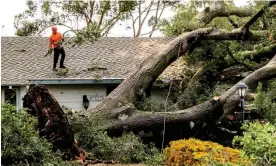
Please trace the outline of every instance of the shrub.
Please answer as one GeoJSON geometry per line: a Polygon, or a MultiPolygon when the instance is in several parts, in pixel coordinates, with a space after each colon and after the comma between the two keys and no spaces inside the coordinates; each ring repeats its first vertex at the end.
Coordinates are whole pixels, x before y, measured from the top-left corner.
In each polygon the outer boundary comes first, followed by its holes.
{"type": "Polygon", "coordinates": [[[113,160],[118,161],[124,163],[136,163],[145,161],[147,159],[157,151],[156,148],[147,146],[142,143],[141,139],[133,134],[124,134],[120,137],[116,138],[109,137],[106,132],[102,131],[99,126],[103,126],[101,125],[105,122],[93,122],[93,120],[84,122],[86,123],[82,125],[82,127],[78,123],[78,127],[83,129],[81,130],[75,130],[79,132],[77,134],[79,143],[88,153],[91,158],[106,160],[113,160]]]}
{"type": "Polygon", "coordinates": [[[151,149],[151,155],[148,155],[148,156],[144,162],[145,165],[152,166],[159,166],[164,165],[164,163],[165,159],[163,154],[159,152],[159,150],[155,148],[151,148],[150,151],[151,149]]]}
{"type": "Polygon", "coordinates": [[[170,142],[170,147],[167,147],[164,151],[166,165],[170,166],[199,165],[250,165],[250,161],[247,157],[243,155],[241,151],[220,145],[219,144],[207,141],[203,141],[191,138],[187,140],[184,139],[170,142]]]}
{"type": "Polygon", "coordinates": [[[66,165],[66,163],[62,161],[60,153],[56,153],[52,152],[52,146],[47,140],[43,138],[39,138],[39,135],[35,128],[37,124],[37,120],[33,117],[28,114],[23,110],[18,112],[15,107],[9,104],[3,104],[1,112],[1,140],[2,138],[1,145],[1,159],[3,165],[24,165],[28,164],[33,165],[50,165],[48,164],[57,165],[59,164],[66,165]]]}
{"type": "Polygon", "coordinates": [[[257,108],[264,116],[270,123],[276,124],[276,86],[276,79],[269,81],[267,88],[263,88],[262,84],[259,84],[258,89],[257,95],[254,104],[255,102],[255,104],[257,108]]]}
{"type": "Polygon", "coordinates": [[[264,124],[256,123],[249,123],[251,124],[246,124],[242,126],[242,127],[245,131],[242,136],[238,136],[234,138],[233,143],[236,146],[243,149],[243,150],[246,154],[251,156],[253,160],[252,161],[257,165],[276,165],[276,128],[275,126],[268,123],[264,124]]]}
{"type": "MultiPolygon", "coordinates": [[[[160,112],[161,112],[165,110],[165,107],[165,101],[155,101],[151,99],[146,99],[146,100],[141,102],[137,102],[136,105],[137,109],[141,110],[142,111],[160,112]]],[[[166,107],[167,110],[169,108],[168,107],[172,105],[172,102],[171,101],[167,101],[166,105],[167,109],[166,107]]]]}

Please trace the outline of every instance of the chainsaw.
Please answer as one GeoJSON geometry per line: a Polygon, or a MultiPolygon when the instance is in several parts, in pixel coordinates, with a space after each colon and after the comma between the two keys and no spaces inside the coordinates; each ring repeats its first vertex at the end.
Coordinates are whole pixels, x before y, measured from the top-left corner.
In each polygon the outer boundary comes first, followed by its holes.
{"type": "Polygon", "coordinates": [[[52,48],[48,49],[48,52],[46,53],[47,54],[43,56],[45,57],[52,54],[53,50],[52,48]]]}
{"type": "MultiPolygon", "coordinates": [[[[43,56],[45,57],[52,54],[53,50],[53,48],[49,48],[47,53],[45,53],[47,54],[43,56]]],[[[61,47],[63,42],[64,42],[64,40],[62,37],[62,41],[54,43],[57,45],[60,47],[61,47]]]]}

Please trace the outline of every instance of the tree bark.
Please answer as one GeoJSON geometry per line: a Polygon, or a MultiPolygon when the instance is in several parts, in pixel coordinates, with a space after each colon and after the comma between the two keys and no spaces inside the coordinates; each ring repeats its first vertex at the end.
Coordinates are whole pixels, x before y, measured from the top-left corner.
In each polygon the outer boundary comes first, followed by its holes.
{"type": "Polygon", "coordinates": [[[201,23],[207,24],[211,22],[214,18],[219,17],[228,17],[234,15],[240,17],[247,17],[252,16],[253,13],[252,10],[250,10],[243,8],[225,9],[224,8],[220,9],[205,8],[203,12],[200,15],[199,19],[201,23]]]}
{"type": "Polygon", "coordinates": [[[60,106],[56,100],[50,92],[45,86],[41,85],[31,85],[28,90],[27,94],[23,97],[23,106],[30,109],[29,112],[32,115],[38,118],[38,126],[39,133],[41,137],[45,137],[47,140],[53,144],[53,150],[60,149],[64,154],[64,159],[74,159],[78,157],[87,157],[86,152],[79,147],[78,146],[76,141],[75,141],[73,132],[65,114],[60,106]]]}

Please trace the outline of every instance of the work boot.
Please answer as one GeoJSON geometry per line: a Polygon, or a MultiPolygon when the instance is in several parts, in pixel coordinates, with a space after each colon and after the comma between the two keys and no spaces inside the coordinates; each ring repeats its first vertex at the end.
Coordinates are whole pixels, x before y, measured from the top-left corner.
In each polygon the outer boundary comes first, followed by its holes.
{"type": "Polygon", "coordinates": [[[52,68],[53,71],[57,71],[57,68],[55,67],[52,68]]]}
{"type": "Polygon", "coordinates": [[[60,68],[65,68],[63,69],[67,68],[64,66],[60,66],[60,68]]]}

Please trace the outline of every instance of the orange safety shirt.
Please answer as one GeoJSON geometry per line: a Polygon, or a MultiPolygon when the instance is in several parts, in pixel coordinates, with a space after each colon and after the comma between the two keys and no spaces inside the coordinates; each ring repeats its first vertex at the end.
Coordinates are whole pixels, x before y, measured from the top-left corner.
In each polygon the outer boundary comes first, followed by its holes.
{"type": "Polygon", "coordinates": [[[50,36],[49,41],[49,48],[54,48],[58,47],[58,45],[54,43],[61,42],[62,38],[62,34],[59,32],[58,31],[55,35],[54,33],[50,36]]]}

